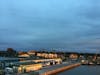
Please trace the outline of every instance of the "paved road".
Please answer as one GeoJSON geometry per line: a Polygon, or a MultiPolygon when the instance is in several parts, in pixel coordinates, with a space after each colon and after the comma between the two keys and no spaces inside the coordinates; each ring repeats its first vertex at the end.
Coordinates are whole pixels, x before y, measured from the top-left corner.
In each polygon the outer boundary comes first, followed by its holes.
{"type": "Polygon", "coordinates": [[[60,68],[66,66],[71,65],[67,63],[66,65],[65,63],[63,64],[56,65],[45,67],[41,70],[39,70],[40,75],[41,74],[45,72],[49,71],[60,68]]]}

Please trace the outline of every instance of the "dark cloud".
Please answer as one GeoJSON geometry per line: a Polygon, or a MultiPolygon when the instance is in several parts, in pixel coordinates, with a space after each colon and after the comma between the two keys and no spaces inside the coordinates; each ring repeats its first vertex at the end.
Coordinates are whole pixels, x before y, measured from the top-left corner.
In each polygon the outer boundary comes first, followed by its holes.
{"type": "Polygon", "coordinates": [[[35,1],[31,0],[20,0],[10,0],[12,1],[1,0],[0,3],[0,48],[3,48],[12,47],[16,49],[27,49],[45,48],[59,48],[72,49],[76,51],[75,48],[84,49],[88,48],[93,49],[99,48],[100,28],[99,24],[100,24],[99,20],[100,18],[100,1],[98,0],[80,0],[82,1],[76,0],[72,0],[68,1],[64,0],[60,1],[61,0],[39,0],[35,1]]]}

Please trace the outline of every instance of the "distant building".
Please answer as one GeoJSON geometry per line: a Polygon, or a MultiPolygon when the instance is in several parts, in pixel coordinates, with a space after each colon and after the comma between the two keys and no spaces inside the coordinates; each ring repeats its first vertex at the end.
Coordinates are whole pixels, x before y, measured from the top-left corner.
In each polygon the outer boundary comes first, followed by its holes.
{"type": "Polygon", "coordinates": [[[35,50],[32,50],[27,52],[29,55],[35,55],[36,53],[36,51],[35,50]]]}
{"type": "Polygon", "coordinates": [[[22,55],[18,55],[18,57],[27,58],[29,58],[31,56],[27,54],[20,54],[22,55]]]}
{"type": "Polygon", "coordinates": [[[72,59],[78,59],[78,54],[70,54],[69,58],[72,59]]]}

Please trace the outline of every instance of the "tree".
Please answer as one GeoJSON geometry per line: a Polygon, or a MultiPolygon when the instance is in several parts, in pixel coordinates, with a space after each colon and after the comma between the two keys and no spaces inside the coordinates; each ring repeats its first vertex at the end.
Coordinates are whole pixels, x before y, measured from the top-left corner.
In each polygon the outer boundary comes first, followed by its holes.
{"type": "Polygon", "coordinates": [[[13,57],[17,56],[18,53],[12,48],[7,48],[8,56],[13,57]]]}

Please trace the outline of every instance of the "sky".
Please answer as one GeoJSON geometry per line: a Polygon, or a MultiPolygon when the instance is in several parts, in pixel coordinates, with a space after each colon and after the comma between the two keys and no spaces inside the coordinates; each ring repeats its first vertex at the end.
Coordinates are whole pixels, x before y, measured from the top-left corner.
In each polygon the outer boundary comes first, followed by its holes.
{"type": "Polygon", "coordinates": [[[17,50],[21,50],[21,49],[25,50],[34,49],[40,49],[44,48],[49,49],[53,48],[58,49],[62,49],[66,51],[68,50],[84,52],[95,52],[98,50],[100,53],[100,0],[0,0],[0,48],[1,50],[5,49],[9,47],[13,48],[17,50]]]}

